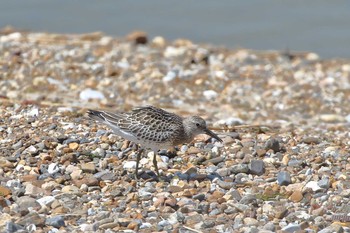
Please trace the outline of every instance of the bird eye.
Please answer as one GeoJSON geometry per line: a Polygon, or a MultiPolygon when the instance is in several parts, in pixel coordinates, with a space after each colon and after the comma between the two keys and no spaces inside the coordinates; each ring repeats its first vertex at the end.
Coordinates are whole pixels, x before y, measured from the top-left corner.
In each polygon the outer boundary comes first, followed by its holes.
{"type": "Polygon", "coordinates": [[[201,125],[198,123],[196,123],[196,126],[199,127],[201,125]]]}

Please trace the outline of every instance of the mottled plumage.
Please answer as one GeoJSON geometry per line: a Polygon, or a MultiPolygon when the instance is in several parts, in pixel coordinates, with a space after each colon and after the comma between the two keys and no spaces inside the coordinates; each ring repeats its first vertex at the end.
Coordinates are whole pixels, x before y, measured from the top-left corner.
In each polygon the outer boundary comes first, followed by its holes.
{"type": "MultiPolygon", "coordinates": [[[[138,107],[129,112],[119,113],[113,113],[102,111],[88,110],[89,117],[96,120],[104,123],[113,129],[114,133],[126,139],[139,144],[146,149],[151,149],[156,152],[160,149],[167,149],[174,146],[192,141],[195,136],[202,133],[207,134],[222,142],[222,140],[215,134],[207,128],[206,123],[203,119],[197,116],[194,116],[183,118],[177,115],[152,106],[147,106],[145,107],[138,107]]],[[[153,161],[158,175],[159,175],[157,164],[155,157],[153,161]]],[[[136,170],[136,176],[137,173],[140,156],[138,156],[136,170]]]]}

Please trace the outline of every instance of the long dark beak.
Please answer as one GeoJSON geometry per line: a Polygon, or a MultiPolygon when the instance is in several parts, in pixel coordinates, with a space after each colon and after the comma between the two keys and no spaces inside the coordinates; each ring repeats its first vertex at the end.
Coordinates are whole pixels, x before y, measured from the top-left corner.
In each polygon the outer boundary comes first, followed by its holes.
{"type": "Polygon", "coordinates": [[[208,129],[206,129],[204,130],[206,134],[214,138],[220,142],[223,142],[221,138],[218,137],[215,133],[208,129]]]}

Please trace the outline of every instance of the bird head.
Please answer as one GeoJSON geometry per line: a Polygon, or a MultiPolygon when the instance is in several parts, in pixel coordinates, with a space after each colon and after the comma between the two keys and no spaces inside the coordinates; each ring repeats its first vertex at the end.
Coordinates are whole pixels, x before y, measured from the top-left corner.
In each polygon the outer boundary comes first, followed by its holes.
{"type": "Polygon", "coordinates": [[[204,119],[198,116],[192,116],[185,119],[186,124],[185,122],[186,127],[188,127],[187,132],[190,132],[192,137],[193,137],[199,134],[206,134],[214,138],[220,142],[222,142],[222,138],[221,140],[215,133],[208,129],[206,123],[204,119]]]}

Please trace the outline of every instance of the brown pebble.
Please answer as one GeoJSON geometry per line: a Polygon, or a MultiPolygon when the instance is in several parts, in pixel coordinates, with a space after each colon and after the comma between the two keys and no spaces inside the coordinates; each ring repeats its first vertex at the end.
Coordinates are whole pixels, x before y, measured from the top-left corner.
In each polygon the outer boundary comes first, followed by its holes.
{"type": "Polygon", "coordinates": [[[128,40],[136,44],[147,44],[148,40],[147,35],[148,34],[142,31],[135,31],[127,35],[127,40],[128,40]]]}
{"type": "Polygon", "coordinates": [[[167,198],[169,199],[165,200],[164,204],[167,206],[175,207],[177,204],[177,202],[175,198],[167,198]]]}
{"type": "Polygon", "coordinates": [[[303,195],[301,191],[299,190],[295,190],[289,198],[291,200],[294,202],[299,202],[303,199],[303,195]]]}
{"type": "Polygon", "coordinates": [[[69,145],[68,145],[70,149],[74,151],[78,149],[79,148],[79,144],[76,142],[71,142],[73,143],[69,143],[69,145]]]}

